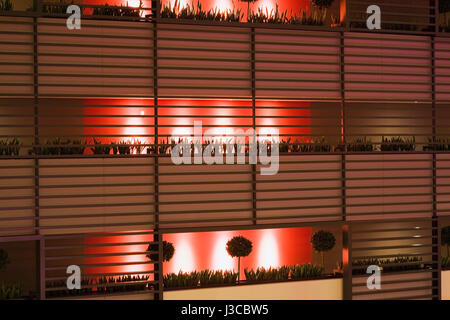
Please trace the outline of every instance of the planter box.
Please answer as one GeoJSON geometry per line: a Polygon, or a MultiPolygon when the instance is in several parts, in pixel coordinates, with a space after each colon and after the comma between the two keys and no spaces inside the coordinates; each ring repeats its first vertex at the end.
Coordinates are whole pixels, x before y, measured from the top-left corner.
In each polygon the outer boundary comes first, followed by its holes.
{"type": "Polygon", "coordinates": [[[68,297],[52,298],[48,300],[154,300],[154,293],[152,292],[134,292],[132,293],[121,293],[106,295],[94,295],[86,296],[68,297]]]}
{"type": "Polygon", "coordinates": [[[295,281],[261,284],[257,284],[233,286],[208,288],[191,289],[167,291],[164,292],[164,300],[257,300],[343,300],[343,278],[336,279],[327,279],[315,280],[295,281]]]}
{"type": "Polygon", "coordinates": [[[441,272],[441,300],[450,300],[450,270],[445,270],[441,272]]]}

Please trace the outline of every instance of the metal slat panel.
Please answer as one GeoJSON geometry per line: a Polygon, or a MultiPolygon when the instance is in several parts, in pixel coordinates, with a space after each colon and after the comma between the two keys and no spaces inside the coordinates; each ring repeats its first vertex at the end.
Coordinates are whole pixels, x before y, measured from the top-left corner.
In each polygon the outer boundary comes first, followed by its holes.
{"type": "Polygon", "coordinates": [[[431,217],[432,211],[432,168],[431,155],[377,155],[348,155],[346,165],[346,187],[351,187],[346,191],[347,216],[348,220],[399,219],[406,217],[431,217]],[[408,162],[397,161],[403,159],[408,160],[408,162]],[[365,187],[360,189],[357,187],[365,187]]]}
{"type": "Polygon", "coordinates": [[[356,300],[389,299],[414,299],[420,297],[424,299],[431,299],[436,297],[435,273],[433,267],[434,234],[431,221],[421,220],[403,220],[399,219],[395,221],[388,221],[372,223],[352,223],[351,239],[352,261],[352,299],[356,300]],[[365,260],[368,264],[375,264],[367,260],[375,258],[385,260],[378,266],[382,268],[381,275],[381,290],[369,290],[366,283],[369,276],[366,272],[367,265],[360,262],[365,260]],[[393,259],[403,257],[418,259],[418,261],[402,262],[393,262],[393,259]]]}
{"type": "Polygon", "coordinates": [[[132,96],[149,97],[153,95],[153,52],[152,45],[153,25],[129,22],[107,21],[84,21],[83,28],[67,32],[66,19],[39,18],[38,22],[39,82],[39,96],[54,96],[58,95],[91,97],[106,96],[132,96]]]}
{"type": "Polygon", "coordinates": [[[0,83],[0,97],[14,96],[21,97],[33,96],[33,20],[30,18],[24,18],[6,17],[0,16],[0,83]]]}
{"type": "Polygon", "coordinates": [[[39,163],[40,167],[40,220],[41,234],[63,234],[77,232],[97,232],[127,230],[135,230],[141,228],[152,228],[154,216],[154,178],[152,174],[154,162],[152,158],[143,159],[123,158],[121,159],[41,159],[39,163]],[[128,185],[141,183],[141,186],[132,187],[128,185]]]}

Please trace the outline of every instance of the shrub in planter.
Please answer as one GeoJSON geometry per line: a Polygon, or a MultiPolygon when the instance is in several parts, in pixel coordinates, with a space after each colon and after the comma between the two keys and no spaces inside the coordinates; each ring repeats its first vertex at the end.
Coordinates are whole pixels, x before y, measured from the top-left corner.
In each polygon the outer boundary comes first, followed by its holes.
{"type": "Polygon", "coordinates": [[[422,262],[422,258],[417,256],[397,256],[399,257],[383,259],[375,258],[358,259],[352,261],[353,269],[352,274],[365,274],[368,266],[372,265],[376,265],[382,268],[383,272],[394,272],[412,270],[418,270],[426,268],[422,262]]]}
{"type": "Polygon", "coordinates": [[[334,236],[331,232],[322,230],[319,231],[313,234],[310,241],[314,249],[315,250],[321,254],[321,260],[323,266],[324,264],[324,252],[329,251],[335,246],[336,240],[334,236]]]}
{"type": "Polygon", "coordinates": [[[445,270],[446,270],[450,269],[450,257],[446,256],[448,257],[441,257],[441,268],[445,270]]]}
{"type": "Polygon", "coordinates": [[[0,0],[0,11],[12,11],[13,9],[13,5],[11,0],[0,0]]]}
{"type": "Polygon", "coordinates": [[[0,271],[6,269],[6,265],[10,263],[10,260],[8,255],[6,251],[2,249],[0,249],[0,271]]]}
{"type": "Polygon", "coordinates": [[[102,143],[94,138],[93,139],[93,144],[94,146],[90,148],[94,155],[106,155],[110,154],[111,150],[111,146],[109,145],[102,144],[102,143]]]}
{"type": "Polygon", "coordinates": [[[88,278],[89,279],[81,279],[81,289],[75,289],[71,290],[67,289],[67,285],[65,280],[58,280],[47,282],[46,287],[49,289],[56,289],[54,290],[48,290],[46,293],[46,297],[49,298],[62,297],[73,296],[88,295],[93,293],[93,288],[89,287],[87,288],[82,286],[90,286],[99,282],[97,280],[88,278]]]}
{"type": "Polygon", "coordinates": [[[3,283],[1,284],[0,285],[0,300],[17,299],[22,297],[22,287],[19,283],[11,284],[7,284],[3,283]]]}
{"type": "Polygon", "coordinates": [[[365,137],[361,138],[356,138],[355,140],[351,141],[347,144],[347,151],[350,152],[369,152],[374,151],[373,145],[371,140],[369,138],[369,140],[365,137]]]}
{"type": "Polygon", "coordinates": [[[11,138],[13,139],[4,140],[0,140],[0,156],[4,155],[9,156],[15,156],[19,155],[20,148],[21,144],[17,138],[11,138]]]}
{"type": "Polygon", "coordinates": [[[135,17],[139,18],[140,16],[140,11],[141,11],[143,7],[143,3],[141,0],[138,8],[130,7],[128,7],[128,3],[127,2],[127,6],[111,6],[111,7],[106,3],[103,7],[95,8],[94,9],[92,15],[97,16],[104,16],[127,17],[135,17]]]}
{"type": "Polygon", "coordinates": [[[266,269],[262,267],[256,269],[256,271],[252,270],[244,269],[245,274],[247,282],[256,282],[275,281],[279,281],[288,280],[290,272],[290,267],[286,266],[283,266],[279,268],[272,268],[266,269]]]}
{"type": "Polygon", "coordinates": [[[441,137],[427,137],[428,143],[423,146],[423,151],[449,151],[450,149],[450,139],[441,137]]]}
{"type": "Polygon", "coordinates": [[[199,282],[200,280],[200,286],[218,285],[225,284],[229,284],[231,285],[236,284],[236,279],[237,281],[238,274],[232,271],[221,271],[223,270],[216,271],[212,271],[207,269],[207,270],[200,271],[199,282]]]}
{"type": "Polygon", "coordinates": [[[226,247],[226,249],[228,253],[232,258],[237,257],[238,259],[238,283],[240,280],[240,261],[241,257],[245,257],[249,255],[252,251],[253,246],[251,241],[242,236],[235,236],[227,242],[226,247]]]}
{"type": "MultiPolygon", "coordinates": [[[[174,254],[175,250],[174,246],[171,242],[163,241],[162,245],[163,247],[163,262],[167,262],[171,260],[174,254]]],[[[157,251],[159,250],[158,245],[159,244],[153,243],[148,245],[147,251],[157,251]]],[[[156,253],[148,253],[147,256],[151,261],[157,261],[158,259],[158,254],[156,253]]]]}
{"type": "Polygon", "coordinates": [[[200,273],[196,272],[196,271],[189,273],[184,273],[180,270],[178,274],[172,273],[170,273],[166,275],[164,275],[163,279],[163,283],[165,288],[194,288],[198,286],[200,279],[200,273]]]}
{"type": "Polygon", "coordinates": [[[160,14],[160,18],[181,19],[187,20],[208,21],[231,22],[238,22],[242,20],[243,14],[240,9],[235,10],[234,8],[223,12],[217,9],[212,9],[208,11],[203,11],[200,1],[198,1],[196,6],[187,4],[182,8],[179,0],[175,0],[174,5],[172,5],[169,1],[168,5],[162,5],[160,1],[160,5],[161,9],[160,14]]]}
{"type": "Polygon", "coordinates": [[[323,275],[324,268],[323,265],[315,265],[307,263],[304,264],[291,266],[291,270],[290,274],[292,280],[299,280],[312,279],[320,277],[323,275]]]}
{"type": "Polygon", "coordinates": [[[380,147],[381,151],[414,151],[415,149],[415,137],[411,138],[413,139],[398,137],[393,137],[390,139],[382,137],[382,141],[380,147]]]}
{"type": "Polygon", "coordinates": [[[145,275],[139,276],[123,275],[125,276],[113,277],[103,277],[96,280],[97,288],[97,292],[104,293],[110,293],[131,291],[135,291],[144,290],[147,286],[147,282],[150,276],[145,275]]]}
{"type": "Polygon", "coordinates": [[[73,1],[72,1],[69,3],[64,0],[60,0],[59,3],[51,4],[47,4],[42,6],[42,11],[43,13],[56,14],[67,14],[67,9],[72,3],[73,5],[73,1]]]}
{"type": "Polygon", "coordinates": [[[65,139],[57,137],[52,140],[48,140],[41,145],[37,146],[36,145],[27,152],[31,155],[33,154],[42,155],[72,155],[83,154],[85,149],[85,144],[81,140],[77,140],[65,139]]]}
{"type": "Polygon", "coordinates": [[[131,147],[129,142],[125,141],[120,141],[118,145],[117,146],[115,145],[114,144],[113,149],[114,151],[114,147],[118,153],[122,155],[130,154],[131,152],[131,147]]]}
{"type": "Polygon", "coordinates": [[[446,247],[447,255],[447,257],[450,257],[449,249],[450,243],[450,226],[448,226],[441,229],[441,245],[446,247]]]}

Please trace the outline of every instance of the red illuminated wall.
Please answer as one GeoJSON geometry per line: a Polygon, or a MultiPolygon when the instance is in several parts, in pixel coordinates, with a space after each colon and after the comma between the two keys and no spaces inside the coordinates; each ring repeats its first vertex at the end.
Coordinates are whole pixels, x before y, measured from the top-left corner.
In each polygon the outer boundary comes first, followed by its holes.
{"type": "MultiPolygon", "coordinates": [[[[252,110],[250,101],[240,100],[203,100],[181,99],[160,99],[158,111],[159,136],[166,137],[173,136],[180,137],[192,135],[194,121],[201,121],[203,126],[203,134],[207,130],[213,128],[215,137],[231,135],[238,129],[245,131],[252,127],[252,110]]],[[[142,144],[153,143],[154,127],[154,112],[152,99],[86,99],[84,110],[84,135],[89,136],[103,135],[110,137],[95,138],[103,143],[118,142],[122,140],[131,141],[139,140],[142,144]]],[[[304,142],[309,142],[310,129],[310,102],[286,101],[258,101],[256,105],[256,125],[259,127],[278,128],[280,135],[305,135],[304,142]],[[284,109],[287,107],[309,107],[305,109],[284,109]]]]}
{"type": "Polygon", "coordinates": [[[269,267],[278,267],[282,265],[290,265],[298,263],[311,262],[312,258],[312,248],[310,243],[310,239],[312,232],[312,228],[294,228],[292,229],[277,229],[255,230],[213,232],[193,233],[169,234],[164,236],[164,240],[174,243],[176,251],[171,261],[165,263],[164,268],[165,273],[171,272],[201,270],[206,269],[221,270],[228,270],[233,269],[237,271],[237,259],[232,259],[226,251],[226,242],[234,236],[241,235],[249,239],[253,242],[253,252],[247,257],[241,259],[241,264],[242,270],[246,268],[269,267]]]}
{"type": "MultiPolygon", "coordinates": [[[[230,257],[226,251],[226,242],[234,236],[239,235],[245,236],[253,242],[253,251],[249,256],[241,260],[242,271],[245,268],[270,267],[277,267],[283,265],[291,265],[299,263],[312,262],[312,248],[309,241],[312,233],[312,228],[293,228],[289,229],[274,229],[213,232],[166,234],[164,240],[172,242],[175,248],[175,253],[171,261],[164,263],[164,273],[177,272],[181,270],[185,272],[208,269],[223,270],[237,269],[237,260],[230,257]]],[[[152,235],[125,235],[121,236],[92,237],[86,239],[86,245],[91,246],[86,248],[85,253],[90,255],[130,253],[125,255],[86,258],[86,264],[104,264],[119,263],[124,265],[114,266],[104,266],[87,268],[86,274],[132,272],[148,272],[153,268],[145,254],[138,254],[147,250],[147,244],[133,244],[135,243],[152,241],[152,235]],[[105,243],[112,244],[108,246],[95,247],[95,244],[103,244],[105,243]]]]}
{"type": "Polygon", "coordinates": [[[86,258],[85,263],[88,264],[111,264],[118,263],[123,265],[119,266],[101,266],[88,268],[84,271],[88,274],[108,273],[133,272],[147,272],[152,270],[153,266],[147,262],[149,261],[144,254],[133,254],[139,252],[146,252],[148,244],[134,244],[141,242],[151,242],[154,236],[147,234],[142,235],[130,235],[116,236],[94,237],[86,238],[86,244],[85,255],[96,255],[109,254],[113,256],[101,257],[96,257],[86,258]],[[96,247],[95,244],[102,244],[101,246],[96,247]],[[103,244],[110,244],[110,246],[104,246],[103,244]],[[128,255],[123,255],[124,253],[128,253],[128,255]],[[116,256],[113,254],[119,254],[116,256]]]}
{"type": "Polygon", "coordinates": [[[149,143],[153,143],[153,138],[151,137],[154,133],[154,117],[153,99],[84,99],[84,106],[84,134],[86,136],[94,136],[101,135],[110,137],[99,137],[95,139],[106,145],[113,141],[117,143],[123,140],[131,142],[139,140],[142,144],[149,143]]]}
{"type": "MultiPolygon", "coordinates": [[[[289,14],[292,8],[293,13],[298,13],[301,9],[309,12],[310,4],[310,0],[258,0],[250,6],[253,11],[256,11],[258,7],[270,11],[275,9],[277,3],[279,7],[279,10],[283,11],[287,10],[289,14]]],[[[208,10],[217,8],[223,11],[233,8],[233,0],[200,0],[203,10],[208,10]]],[[[106,3],[110,5],[126,5],[135,6],[139,4],[139,0],[83,0],[83,4],[98,5],[102,5],[106,3]]],[[[234,2],[235,7],[243,10],[244,14],[246,14],[247,8],[247,3],[236,0],[234,2]]],[[[179,1],[181,8],[187,4],[191,5],[193,1],[196,6],[197,1],[187,0],[177,0],[179,1]]],[[[151,8],[151,0],[143,0],[144,6],[146,8],[151,8]]],[[[162,0],[163,5],[167,5],[169,2],[173,5],[176,0],[162,0]]]]}

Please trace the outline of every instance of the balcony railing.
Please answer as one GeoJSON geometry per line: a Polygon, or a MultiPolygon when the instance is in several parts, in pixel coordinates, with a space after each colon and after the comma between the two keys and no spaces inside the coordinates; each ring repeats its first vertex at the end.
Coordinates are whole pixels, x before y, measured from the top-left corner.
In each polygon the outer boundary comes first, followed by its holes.
{"type": "MultiPolygon", "coordinates": [[[[448,17],[446,14],[447,8],[440,6],[438,0],[421,0],[410,3],[400,0],[391,1],[380,0],[375,3],[358,0],[335,0],[336,4],[330,9],[326,10],[314,7],[304,9],[305,12],[291,12],[288,8],[284,11],[278,9],[266,12],[263,7],[261,12],[254,8],[248,22],[242,11],[237,10],[231,8],[222,12],[213,9],[200,11],[196,6],[187,5],[184,10],[173,5],[162,4],[157,1],[151,1],[151,6],[146,7],[141,3],[141,7],[126,7],[126,1],[122,6],[103,4],[96,5],[78,4],[82,11],[83,19],[97,19],[147,21],[152,21],[158,15],[159,20],[179,20],[185,23],[215,24],[275,27],[285,27],[297,29],[338,28],[335,30],[356,31],[369,31],[366,26],[366,20],[371,15],[366,13],[367,7],[375,4],[380,7],[382,14],[382,30],[373,30],[369,32],[422,33],[426,34],[438,32],[447,32],[449,27],[448,17]]],[[[65,17],[67,7],[72,3],[65,1],[55,1],[35,0],[35,5],[25,8],[11,0],[12,7],[6,6],[0,11],[0,15],[47,17],[65,17]]]]}

